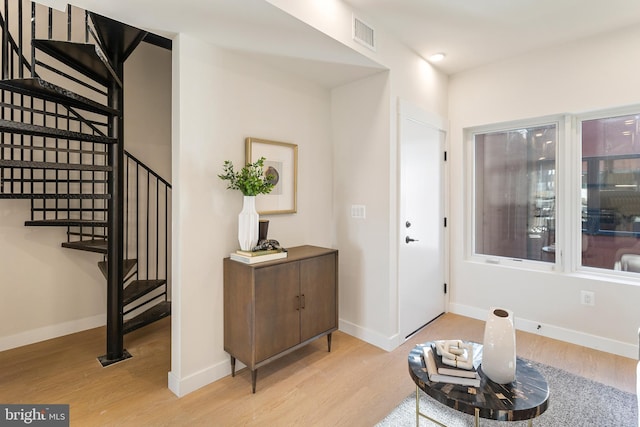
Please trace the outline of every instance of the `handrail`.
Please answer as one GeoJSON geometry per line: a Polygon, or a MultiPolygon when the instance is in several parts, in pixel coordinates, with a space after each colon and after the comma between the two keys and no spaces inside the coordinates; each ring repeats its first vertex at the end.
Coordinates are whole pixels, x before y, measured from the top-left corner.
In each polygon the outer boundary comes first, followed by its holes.
{"type": "Polygon", "coordinates": [[[138,259],[138,269],[136,273],[136,279],[156,279],[161,278],[159,273],[165,273],[165,280],[170,281],[168,259],[169,255],[170,223],[171,184],[145,164],[125,150],[125,191],[127,195],[125,203],[125,257],[138,259]]]}
{"type": "Polygon", "coordinates": [[[125,149],[125,154],[129,157],[136,162],[147,171],[150,173],[170,188],[172,188],[172,184],[167,181],[159,175],[148,166],[130,153],[126,150],[125,149]]]}

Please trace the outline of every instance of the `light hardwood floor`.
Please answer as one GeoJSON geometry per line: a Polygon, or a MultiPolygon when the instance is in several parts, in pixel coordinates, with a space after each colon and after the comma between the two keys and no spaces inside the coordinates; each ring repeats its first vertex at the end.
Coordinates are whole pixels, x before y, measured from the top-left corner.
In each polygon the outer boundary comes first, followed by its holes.
{"type": "MultiPolygon", "coordinates": [[[[104,328],[95,329],[0,353],[0,403],[70,403],[71,426],[232,426],[245,425],[280,426],[373,426],[416,388],[408,375],[407,354],[415,344],[433,339],[452,338],[482,341],[484,322],[447,313],[433,322],[393,352],[387,352],[340,332],[334,333],[332,352],[327,354],[325,338],[258,370],[257,394],[251,394],[250,372],[241,370],[234,379],[229,376],[179,399],[167,389],[167,374],[170,369],[170,318],[125,336],[125,346],[134,357],[105,369],[100,366],[95,357],[104,352],[104,328]]],[[[517,332],[517,351],[519,356],[561,368],[633,393],[635,389],[635,360],[584,348],[531,334],[517,332]]]]}

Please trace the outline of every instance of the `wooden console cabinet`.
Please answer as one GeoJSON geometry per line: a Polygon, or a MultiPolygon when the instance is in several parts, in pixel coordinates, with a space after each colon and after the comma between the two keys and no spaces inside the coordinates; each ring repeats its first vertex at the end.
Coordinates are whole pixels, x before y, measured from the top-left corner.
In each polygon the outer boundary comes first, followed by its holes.
{"type": "Polygon", "coordinates": [[[224,261],[224,350],[230,354],[232,375],[235,376],[235,361],[240,359],[252,372],[252,392],[255,393],[258,368],[323,336],[327,336],[328,351],[331,351],[331,332],[338,330],[338,250],[312,246],[300,246],[288,249],[288,256],[284,259],[253,264],[244,264],[225,257],[224,261]]]}

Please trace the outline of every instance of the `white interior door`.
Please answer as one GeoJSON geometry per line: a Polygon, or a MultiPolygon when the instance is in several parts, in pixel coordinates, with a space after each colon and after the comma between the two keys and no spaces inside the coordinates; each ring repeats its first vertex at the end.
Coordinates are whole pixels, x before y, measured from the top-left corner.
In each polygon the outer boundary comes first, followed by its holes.
{"type": "Polygon", "coordinates": [[[401,202],[399,232],[399,325],[401,337],[407,337],[445,311],[444,276],[445,255],[444,250],[444,219],[442,177],[443,154],[445,138],[445,133],[438,124],[403,109],[400,115],[400,194],[401,202]]]}

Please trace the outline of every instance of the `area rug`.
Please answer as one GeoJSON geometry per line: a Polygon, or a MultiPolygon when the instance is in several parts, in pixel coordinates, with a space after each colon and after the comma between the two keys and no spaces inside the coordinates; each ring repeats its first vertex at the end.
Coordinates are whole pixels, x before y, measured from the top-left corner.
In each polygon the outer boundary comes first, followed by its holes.
{"type": "MultiPolygon", "coordinates": [[[[532,422],[535,427],[638,427],[638,409],[636,395],[575,375],[563,370],[538,363],[531,362],[544,376],[550,386],[549,408],[539,417],[532,422]]],[[[420,411],[450,427],[466,427],[474,425],[474,417],[451,409],[431,398],[421,391],[420,396],[420,411]]],[[[402,427],[415,425],[415,390],[407,398],[376,426],[380,427],[402,427]]],[[[489,420],[480,418],[480,426],[503,427],[518,427],[527,425],[527,421],[510,422],[489,420]]],[[[435,424],[421,417],[419,426],[435,426],[435,424]]]]}

